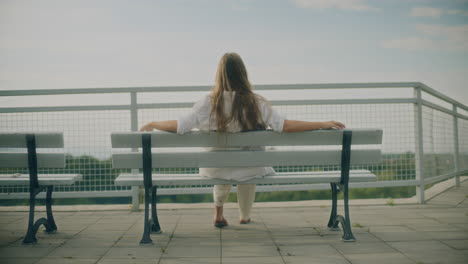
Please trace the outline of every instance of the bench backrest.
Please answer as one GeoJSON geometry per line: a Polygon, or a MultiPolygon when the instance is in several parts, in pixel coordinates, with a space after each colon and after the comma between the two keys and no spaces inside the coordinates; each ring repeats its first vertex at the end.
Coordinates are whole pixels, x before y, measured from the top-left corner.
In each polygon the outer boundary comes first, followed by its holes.
{"type": "Polygon", "coordinates": [[[63,148],[64,144],[63,139],[63,134],[54,132],[42,132],[40,133],[0,133],[0,148],[27,148],[29,153],[25,153],[24,150],[15,152],[11,151],[0,151],[0,168],[29,168],[32,151],[36,157],[37,163],[37,168],[65,168],[65,157],[64,153],[36,153],[36,148],[63,148]]]}
{"type": "MultiPolygon", "coordinates": [[[[137,132],[111,133],[112,148],[142,148],[143,137],[154,148],[218,147],[269,146],[342,146],[344,130],[319,130],[297,133],[278,133],[271,131],[264,131],[218,134],[214,132],[192,132],[182,135],[165,132],[137,132]]],[[[200,151],[161,152],[155,151],[151,155],[151,163],[153,168],[184,168],[205,167],[209,168],[224,167],[237,167],[311,165],[342,165],[342,148],[330,150],[273,150],[257,151],[253,150],[239,151],[218,151],[214,152],[200,151]]],[[[351,141],[352,146],[361,145],[380,145],[382,141],[382,130],[376,129],[356,129],[354,130],[346,130],[348,134],[352,134],[351,141]]],[[[143,168],[143,155],[138,152],[113,153],[113,168],[130,168],[134,169],[143,168]]],[[[357,149],[351,151],[350,165],[365,164],[375,164],[381,161],[381,149],[377,149],[357,149]]]]}

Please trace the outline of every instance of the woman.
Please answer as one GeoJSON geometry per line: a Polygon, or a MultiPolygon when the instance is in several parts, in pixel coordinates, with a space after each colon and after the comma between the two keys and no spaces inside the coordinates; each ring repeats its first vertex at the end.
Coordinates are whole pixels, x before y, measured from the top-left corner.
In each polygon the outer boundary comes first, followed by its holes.
{"type": "MultiPolygon", "coordinates": [[[[264,98],[254,93],[250,84],[245,66],[240,56],[235,53],[225,53],[218,64],[215,86],[211,93],[203,98],[194,105],[190,113],[181,117],[177,120],[151,122],[143,126],[139,131],[150,131],[155,129],[183,134],[195,128],[205,131],[215,130],[219,133],[230,132],[238,132],[254,130],[262,130],[269,127],[277,132],[297,132],[320,129],[340,129],[345,127],[342,123],[334,121],[322,122],[312,122],[292,120],[287,120],[275,110],[271,106],[264,98]]],[[[200,175],[204,177],[243,181],[256,177],[274,174],[273,167],[251,167],[249,168],[200,168],[200,175]]],[[[255,197],[256,186],[252,184],[240,184],[238,186],[238,201],[240,216],[240,224],[246,224],[251,221],[250,214],[255,197]]],[[[223,215],[223,206],[230,193],[231,185],[215,185],[213,193],[215,206],[214,226],[223,227],[229,225],[223,215]]],[[[217,148],[212,151],[220,150],[217,148]]]]}

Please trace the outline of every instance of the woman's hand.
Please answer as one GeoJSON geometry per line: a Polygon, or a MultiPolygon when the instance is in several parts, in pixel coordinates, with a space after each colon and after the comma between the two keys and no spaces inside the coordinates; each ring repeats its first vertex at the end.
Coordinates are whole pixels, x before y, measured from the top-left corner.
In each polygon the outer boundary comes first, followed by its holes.
{"type": "Polygon", "coordinates": [[[153,123],[155,122],[151,122],[149,123],[148,123],[141,127],[139,131],[152,131],[154,129],[154,125],[153,123]]]}
{"type": "Polygon", "coordinates": [[[167,120],[165,121],[156,121],[148,123],[141,127],[139,131],[151,131],[155,129],[163,131],[172,132],[177,132],[177,120],[167,120]]]}
{"type": "Polygon", "coordinates": [[[344,129],[345,127],[345,125],[344,124],[337,121],[326,121],[328,122],[323,122],[324,124],[324,129],[344,129]]]}

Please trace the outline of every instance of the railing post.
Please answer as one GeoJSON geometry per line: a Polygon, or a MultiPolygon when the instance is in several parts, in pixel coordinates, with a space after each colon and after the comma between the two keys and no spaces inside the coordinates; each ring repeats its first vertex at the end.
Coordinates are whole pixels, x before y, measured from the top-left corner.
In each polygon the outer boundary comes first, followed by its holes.
{"type": "Polygon", "coordinates": [[[419,182],[419,185],[416,186],[416,192],[417,202],[421,204],[425,202],[424,192],[425,188],[424,179],[424,162],[423,139],[423,132],[422,107],[421,88],[417,85],[414,89],[414,97],[416,98],[416,102],[414,105],[415,134],[415,166],[416,178],[419,182]]]}
{"type": "MultiPolygon", "coordinates": [[[[137,97],[137,93],[135,92],[131,92],[131,103],[130,107],[131,117],[131,131],[138,131],[138,118],[137,97]]],[[[140,204],[139,197],[140,191],[140,187],[138,186],[132,186],[131,191],[132,189],[132,211],[139,211],[140,204]]],[[[138,169],[132,169],[132,173],[138,174],[138,169]]],[[[138,152],[138,148],[132,148],[132,152],[138,152]]]]}
{"type": "Polygon", "coordinates": [[[453,106],[453,122],[454,150],[454,167],[456,175],[455,178],[455,184],[458,188],[460,186],[460,182],[459,167],[459,146],[458,127],[457,107],[454,103],[453,106]]]}

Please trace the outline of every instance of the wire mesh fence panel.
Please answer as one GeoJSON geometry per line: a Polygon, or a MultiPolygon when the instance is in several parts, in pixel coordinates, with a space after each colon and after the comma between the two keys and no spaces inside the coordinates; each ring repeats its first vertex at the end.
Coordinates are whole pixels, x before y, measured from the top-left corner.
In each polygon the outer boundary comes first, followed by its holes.
{"type": "Polygon", "coordinates": [[[430,178],[453,172],[455,168],[454,163],[454,145],[453,116],[443,112],[427,107],[422,107],[423,115],[423,139],[424,161],[424,178],[430,178]]]}
{"type": "MultiPolygon", "coordinates": [[[[1,113],[0,118],[1,132],[50,132],[52,131],[63,132],[64,136],[64,149],[54,149],[46,150],[38,149],[38,152],[66,152],[66,168],[62,169],[40,169],[39,173],[78,173],[83,176],[83,180],[71,186],[57,186],[56,191],[61,192],[90,191],[110,191],[128,189],[127,187],[114,186],[114,180],[118,172],[112,169],[110,141],[110,133],[117,131],[129,131],[130,127],[130,116],[129,111],[69,111],[65,112],[47,112],[25,113],[1,113]]],[[[1,186],[1,193],[27,192],[28,191],[25,187],[15,186],[1,186]]],[[[15,173],[20,172],[27,173],[26,169],[1,169],[3,173],[15,173]]]]}
{"type": "Polygon", "coordinates": [[[459,157],[459,161],[458,163],[459,167],[459,171],[464,171],[468,170],[468,120],[466,119],[458,118],[458,135],[459,157]]]}

